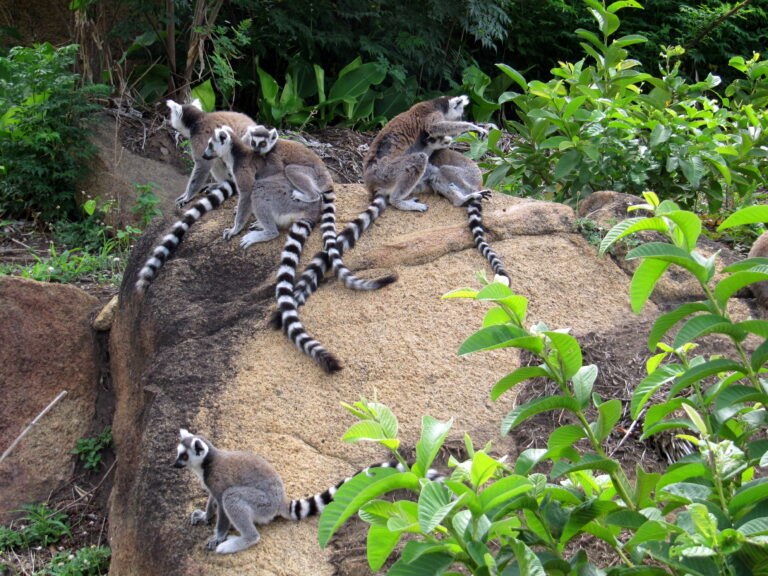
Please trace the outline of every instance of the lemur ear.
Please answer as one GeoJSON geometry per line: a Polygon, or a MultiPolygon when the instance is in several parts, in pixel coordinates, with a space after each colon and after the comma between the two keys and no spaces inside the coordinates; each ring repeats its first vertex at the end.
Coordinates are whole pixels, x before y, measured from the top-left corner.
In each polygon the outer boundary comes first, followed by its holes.
{"type": "Polygon", "coordinates": [[[198,456],[206,450],[205,444],[202,441],[198,439],[194,441],[192,446],[194,450],[196,455],[198,456]]]}
{"type": "Polygon", "coordinates": [[[200,99],[196,98],[189,104],[203,112],[203,107],[201,102],[200,99]]]}
{"type": "Polygon", "coordinates": [[[170,99],[169,98],[166,102],[167,107],[173,112],[177,112],[181,109],[181,105],[170,99]]]}
{"type": "Polygon", "coordinates": [[[279,137],[277,130],[275,128],[271,128],[269,132],[268,137],[270,143],[276,142],[279,137]]]}
{"type": "Polygon", "coordinates": [[[193,436],[189,431],[183,428],[181,428],[179,432],[180,432],[180,436],[182,440],[189,437],[193,436]]]}

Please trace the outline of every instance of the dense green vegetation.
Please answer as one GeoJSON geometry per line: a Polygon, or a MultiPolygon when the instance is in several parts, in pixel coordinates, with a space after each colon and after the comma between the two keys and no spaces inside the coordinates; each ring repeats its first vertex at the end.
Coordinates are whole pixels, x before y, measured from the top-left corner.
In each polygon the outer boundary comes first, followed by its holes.
{"type": "MultiPolygon", "coordinates": [[[[518,368],[498,381],[489,392],[494,400],[533,377],[555,381],[559,391],[516,406],[500,423],[503,436],[542,412],[557,411],[562,425],[550,433],[546,448],[527,448],[511,462],[492,458],[489,445],[479,450],[466,435],[467,460],[449,459],[453,474],[442,483],[426,477],[453,424],[424,416],[414,464],[409,465],[399,451],[398,420],[385,404],[364,401],[344,406],[361,421],[346,431],[345,442],[374,441],[388,448],[407,470],[378,469],[345,482],[320,516],[319,541],[323,547],[342,524],[356,512],[370,526],[367,541],[368,563],[374,571],[381,569],[403,537],[407,535],[402,552],[387,573],[391,576],[452,574],[605,575],[747,576],[765,573],[768,562],[768,479],[758,472],[768,464],[768,443],[762,433],[768,423],[765,362],[768,357],[768,322],[761,320],[734,321],[728,313],[728,302],[741,287],[768,279],[768,258],[747,259],[724,269],[725,277],[714,281],[717,254],[707,259],[696,250],[703,224],[695,214],[647,192],[646,203],[634,208],[650,215],[625,220],[608,233],[601,246],[603,251],[620,238],[645,230],[657,230],[666,241],[644,243],[626,254],[628,259],[640,259],[629,292],[634,312],[640,312],[662,274],[674,263],[696,278],[706,296],[702,302],[684,304],[655,320],[648,341],[647,377],[634,390],[629,413],[646,438],[670,429],[696,448],[660,473],[648,473],[639,463],[631,471],[605,453],[604,443],[622,416],[621,401],[601,398],[593,389],[600,368],[583,364],[580,343],[564,329],[552,329],[540,322],[529,328],[528,300],[499,283],[487,283],[481,290],[459,289],[444,296],[493,303],[480,328],[460,346],[459,355],[506,348],[525,350],[539,363],[518,368]],[[728,357],[695,356],[696,341],[711,333],[726,337],[734,347],[728,357]],[[600,541],[616,554],[605,562],[591,560],[583,548],[585,538],[600,541]],[[381,498],[400,489],[416,493],[417,499],[381,498]],[[750,353],[743,344],[749,334],[763,342],[750,353]],[[666,399],[650,402],[655,394],[666,399]]],[[[768,221],[767,206],[753,206],[734,213],[721,228],[768,221]]]]}

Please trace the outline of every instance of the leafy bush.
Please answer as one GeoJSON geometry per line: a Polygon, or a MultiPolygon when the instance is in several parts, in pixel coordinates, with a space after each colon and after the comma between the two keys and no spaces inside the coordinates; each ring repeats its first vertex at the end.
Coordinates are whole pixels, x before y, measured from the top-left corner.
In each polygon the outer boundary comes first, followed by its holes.
{"type": "Polygon", "coordinates": [[[75,449],[71,453],[78,456],[79,460],[84,463],[84,469],[94,471],[100,469],[102,458],[102,453],[104,450],[112,447],[113,441],[111,430],[111,426],[107,426],[104,431],[93,437],[87,438],[81,438],[77,440],[75,449]]]}
{"type": "Polygon", "coordinates": [[[78,87],[78,76],[71,71],[77,49],[76,45],[54,48],[50,43],[29,47],[13,47],[7,57],[0,57],[0,110],[4,111],[0,119],[0,163],[4,168],[0,181],[0,211],[12,216],[32,219],[38,217],[46,221],[60,220],[77,216],[74,194],[74,185],[87,171],[86,160],[94,154],[95,148],[89,141],[86,126],[98,108],[90,99],[105,94],[105,86],[78,87]]]}
{"type": "Polygon", "coordinates": [[[721,81],[711,74],[703,81],[690,85],[680,76],[679,48],[666,48],[661,78],[639,71],[640,62],[630,58],[627,48],[647,41],[639,34],[613,38],[620,24],[617,12],[626,7],[639,7],[638,2],[615,2],[606,8],[595,0],[585,0],[598,26],[598,31],[576,30],[587,57],[573,64],[562,63],[552,71],[555,77],[547,82],[527,81],[519,72],[503,64],[497,65],[522,91],[507,91],[498,96],[497,105],[513,104],[518,118],[505,123],[508,130],[518,138],[509,154],[498,148],[500,132],[492,132],[487,142],[473,145],[476,158],[490,150],[491,158],[482,165],[491,170],[485,184],[512,193],[541,196],[561,201],[575,202],[597,189],[611,189],[637,194],[649,188],[688,207],[714,212],[746,206],[758,198],[755,193],[768,177],[768,112],[764,105],[768,81],[768,61],[732,59],[732,65],[747,76],[726,88],[727,97],[721,98],[713,91],[721,81]]]}
{"type": "Polygon", "coordinates": [[[67,515],[62,512],[49,509],[45,502],[33,505],[28,505],[23,508],[24,513],[20,519],[16,522],[17,528],[0,527],[0,550],[26,549],[32,546],[41,546],[45,547],[58,541],[65,536],[70,536],[70,530],[67,520],[67,515]]]}
{"type": "Polygon", "coordinates": [[[78,550],[73,554],[65,552],[56,554],[42,573],[47,576],[99,576],[106,575],[109,570],[109,563],[111,552],[109,548],[101,546],[102,547],[91,547],[78,550]]]}
{"type": "MultiPolygon", "coordinates": [[[[475,575],[506,574],[713,575],[762,574],[768,562],[768,480],[756,472],[768,464],[768,442],[759,435],[767,423],[765,365],[768,355],[768,320],[732,321],[727,312],[728,301],[741,287],[768,279],[768,259],[748,259],[723,270],[725,277],[714,283],[716,256],[706,259],[695,250],[702,223],[696,215],[648,193],[643,208],[653,215],[619,223],[602,242],[603,251],[620,238],[644,229],[663,233],[669,241],[647,243],[630,251],[627,258],[642,258],[629,290],[633,308],[639,312],[662,273],[674,262],[698,279],[706,296],[704,302],[686,304],[658,318],[651,330],[649,349],[662,351],[647,362],[648,376],[634,391],[630,409],[636,419],[645,411],[644,437],[677,427],[698,449],[659,474],[647,472],[638,464],[631,476],[604,452],[603,444],[623,413],[619,399],[604,400],[592,391],[599,367],[583,364],[579,342],[565,330],[552,330],[540,323],[527,330],[527,300],[500,284],[489,284],[479,291],[460,289],[445,296],[493,303],[480,329],[461,345],[459,355],[500,348],[525,349],[541,363],[518,368],[497,382],[490,393],[494,400],[520,383],[535,377],[553,379],[560,391],[515,407],[501,422],[502,435],[546,411],[562,412],[565,423],[550,434],[546,448],[524,450],[512,464],[489,456],[490,445],[478,451],[466,436],[467,461],[448,460],[454,471],[443,483],[427,479],[427,472],[453,424],[424,417],[414,464],[403,474],[388,468],[357,476],[341,487],[320,518],[319,539],[323,547],[339,527],[356,512],[370,525],[367,542],[369,566],[379,571],[405,534],[409,535],[398,560],[389,568],[388,575],[457,574],[456,565],[475,575]],[[696,339],[715,332],[733,343],[734,358],[690,358],[696,339]],[[599,540],[617,555],[606,567],[595,567],[582,548],[568,545],[584,535],[599,540]],[[378,497],[403,488],[417,494],[417,500],[385,500],[378,497]],[[668,385],[667,401],[650,407],[649,400],[664,385],[668,385]],[[750,354],[743,344],[748,333],[764,341],[750,354]],[[660,340],[682,322],[670,345],[660,340]],[[550,465],[546,474],[534,470],[546,462],[550,465]],[[682,409],[684,418],[669,417],[682,409]]],[[[400,461],[397,418],[384,404],[363,401],[345,407],[360,420],[344,436],[345,441],[373,440],[392,450],[400,461]]],[[[723,223],[723,228],[768,220],[768,206],[740,210],[723,223]]]]}

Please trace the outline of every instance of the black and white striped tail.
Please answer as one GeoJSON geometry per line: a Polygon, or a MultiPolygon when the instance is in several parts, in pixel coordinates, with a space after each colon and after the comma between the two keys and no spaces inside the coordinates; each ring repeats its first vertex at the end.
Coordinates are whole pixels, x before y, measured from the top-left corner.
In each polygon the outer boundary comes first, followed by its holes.
{"type": "MultiPolygon", "coordinates": [[[[400,472],[405,472],[405,468],[400,462],[394,461],[390,461],[377,464],[365,469],[350,477],[344,479],[334,486],[321,493],[315,495],[305,499],[292,500],[289,504],[289,511],[290,519],[297,521],[319,513],[332,501],[335,494],[341,486],[359,474],[368,474],[371,468],[395,468],[400,472]]],[[[444,478],[436,471],[431,468],[427,473],[427,479],[435,481],[439,481],[444,478]]]]}
{"type": "MultiPolygon", "coordinates": [[[[336,236],[336,247],[340,256],[346,251],[354,247],[359,238],[384,211],[388,205],[388,199],[382,196],[376,196],[368,207],[353,220],[347,224],[342,232],[336,236]]],[[[305,268],[296,284],[294,293],[298,307],[303,305],[311,294],[316,291],[322,278],[331,267],[328,251],[322,250],[314,255],[310,262],[305,268]]],[[[270,322],[274,329],[281,329],[281,317],[279,312],[273,314],[270,322]]]]}
{"type": "Polygon", "coordinates": [[[508,273],[502,264],[498,256],[486,241],[485,230],[482,220],[482,207],[480,199],[473,199],[467,203],[468,223],[470,231],[473,236],[475,245],[479,251],[490,264],[494,274],[510,278],[508,273]]]}
{"type": "Polygon", "coordinates": [[[284,331],[287,336],[301,351],[314,359],[328,374],[342,369],[338,360],[317,341],[310,336],[299,319],[297,306],[294,296],[294,285],[296,273],[303,247],[314,226],[314,222],[307,219],[299,219],[293,224],[288,232],[277,275],[276,295],[281,322],[284,331]]]}
{"type": "Polygon", "coordinates": [[[135,286],[138,293],[143,293],[156,276],[159,270],[178,247],[188,229],[206,213],[219,207],[225,201],[237,193],[237,187],[233,181],[228,180],[211,187],[205,196],[201,198],[189,209],[185,211],[183,218],[174,224],[170,233],[164,236],[161,244],[155,247],[151,256],[139,272],[135,286]]]}
{"type": "Polygon", "coordinates": [[[348,288],[354,290],[376,290],[388,285],[395,281],[397,277],[393,275],[388,275],[376,280],[364,280],[357,277],[343,263],[337,241],[335,209],[335,193],[331,190],[323,192],[323,201],[321,226],[324,250],[328,255],[334,275],[348,288]]]}

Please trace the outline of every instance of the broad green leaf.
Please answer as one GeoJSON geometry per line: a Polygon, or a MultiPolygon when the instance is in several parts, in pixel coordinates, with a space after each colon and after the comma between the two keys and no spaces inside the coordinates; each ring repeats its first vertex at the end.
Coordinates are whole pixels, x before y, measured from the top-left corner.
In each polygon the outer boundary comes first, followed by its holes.
{"type": "Polygon", "coordinates": [[[371,85],[376,85],[381,83],[386,76],[386,69],[378,63],[370,62],[358,66],[352,69],[345,69],[340,72],[340,76],[332,86],[328,96],[328,103],[339,101],[354,103],[369,90],[371,85]]]}
{"type": "Polygon", "coordinates": [[[757,282],[768,280],[768,274],[748,271],[737,272],[721,280],[716,286],[714,291],[714,295],[720,305],[723,306],[731,296],[744,287],[757,282]]]}
{"type": "MultiPolygon", "coordinates": [[[[753,258],[747,258],[723,268],[723,273],[728,273],[752,269],[755,267],[768,267],[768,258],[760,257],[753,258]]],[[[759,268],[757,271],[762,271],[759,268]]]]}
{"type": "Polygon", "coordinates": [[[730,385],[717,395],[714,405],[716,411],[727,410],[736,407],[741,404],[748,402],[764,402],[766,397],[765,393],[757,390],[752,386],[736,385],[730,385]]]}
{"type": "Polygon", "coordinates": [[[747,369],[737,362],[729,359],[721,358],[708,361],[688,369],[679,376],[676,382],[676,387],[684,388],[705,378],[724,372],[734,372],[745,373],[747,369]]]}
{"type": "Polygon", "coordinates": [[[582,355],[580,347],[577,340],[572,336],[561,332],[547,331],[543,333],[550,339],[551,345],[558,353],[562,370],[562,375],[565,380],[571,379],[578,371],[582,366],[582,355]]]}
{"type": "Polygon", "coordinates": [[[427,470],[431,467],[433,461],[442,446],[445,439],[453,423],[453,419],[443,422],[428,416],[423,416],[422,423],[421,437],[416,446],[417,461],[420,475],[425,475],[427,470]]]}
{"type": "Polygon", "coordinates": [[[753,205],[737,211],[732,214],[718,227],[718,232],[732,227],[756,223],[764,223],[768,222],[768,205],[753,205]]]}
{"type": "Polygon", "coordinates": [[[492,387],[491,396],[492,400],[496,400],[505,392],[519,383],[532,378],[541,377],[548,377],[549,373],[546,369],[540,366],[531,366],[527,367],[522,367],[517,369],[500,380],[492,387]]]}
{"type": "Polygon", "coordinates": [[[422,488],[419,496],[418,507],[418,518],[419,524],[422,534],[429,534],[434,530],[460,501],[460,499],[451,499],[449,491],[444,486],[437,482],[427,482],[422,488]]]}
{"type": "Polygon", "coordinates": [[[517,83],[524,92],[528,92],[528,84],[523,75],[513,68],[505,64],[499,64],[501,63],[495,65],[509,77],[517,83]]]}
{"type": "Polygon", "coordinates": [[[510,288],[499,283],[493,283],[486,286],[478,292],[475,298],[477,300],[492,300],[490,301],[501,300],[514,295],[510,289],[510,288]]]}
{"type": "Polygon", "coordinates": [[[621,9],[628,8],[632,8],[643,9],[643,7],[640,3],[635,0],[619,0],[614,2],[613,2],[607,6],[607,10],[612,13],[614,13],[621,9]]]}
{"type": "Polygon", "coordinates": [[[370,470],[368,474],[358,474],[350,480],[342,485],[334,495],[334,500],[323,509],[318,526],[318,538],[320,546],[324,548],[341,525],[350,517],[358,511],[361,506],[383,494],[399,489],[417,490],[419,483],[418,477],[412,473],[401,473],[391,468],[375,468],[370,470]]]}
{"type": "Polygon", "coordinates": [[[582,366],[572,378],[574,389],[574,396],[582,409],[586,408],[591,397],[593,386],[598,374],[598,368],[594,365],[582,366]]]}
{"type": "Polygon", "coordinates": [[[519,454],[515,462],[514,470],[516,474],[523,475],[529,474],[534,467],[547,455],[548,451],[544,449],[529,448],[519,454]]]}
{"type": "Polygon", "coordinates": [[[579,408],[575,399],[559,396],[549,396],[535,399],[516,408],[505,417],[502,423],[501,430],[501,434],[505,435],[512,429],[529,418],[537,414],[553,410],[562,409],[577,412],[579,408]]]}
{"type": "Polygon", "coordinates": [[[412,540],[407,543],[402,552],[401,557],[405,563],[409,564],[414,562],[423,555],[443,552],[446,550],[440,543],[412,540]]]}
{"type": "Polygon", "coordinates": [[[635,314],[639,314],[650,297],[658,281],[670,265],[670,263],[654,259],[647,259],[642,261],[635,271],[631,280],[630,287],[630,301],[632,309],[635,314]]]}
{"type": "Polygon", "coordinates": [[[635,226],[651,218],[637,217],[635,218],[628,218],[612,227],[604,237],[599,248],[599,254],[603,255],[608,248],[617,240],[631,232],[627,232],[635,226]]]}
{"type": "Polygon", "coordinates": [[[657,345],[668,331],[682,319],[696,312],[708,312],[710,311],[707,305],[703,303],[692,302],[682,305],[671,312],[660,316],[654,323],[649,338],[649,349],[651,352],[655,351],[657,345]]]}
{"type": "Polygon", "coordinates": [[[674,340],[673,347],[678,348],[702,336],[713,333],[726,334],[734,337],[737,341],[741,341],[746,337],[746,333],[740,328],[735,325],[727,318],[714,314],[707,314],[694,317],[684,323],[678,332],[674,340]]]}
{"type": "Polygon", "coordinates": [[[700,218],[692,212],[679,210],[665,214],[664,217],[674,222],[682,233],[685,239],[685,248],[689,251],[693,251],[696,247],[698,238],[701,233],[702,226],[700,218]]]}
{"type": "Polygon", "coordinates": [[[486,327],[476,332],[472,335],[461,345],[457,354],[462,355],[481,351],[514,346],[514,341],[531,336],[524,330],[512,325],[505,324],[486,327]]]}
{"type": "Polygon", "coordinates": [[[260,81],[260,86],[263,98],[271,105],[277,104],[277,98],[279,90],[278,84],[271,75],[259,67],[257,67],[257,71],[260,81]]]}
{"type": "Polygon", "coordinates": [[[710,487],[695,483],[683,482],[679,482],[666,486],[660,491],[658,498],[663,501],[667,495],[686,501],[688,503],[692,503],[695,501],[705,501],[711,495],[712,491],[710,487]]]}
{"type": "Polygon", "coordinates": [[[582,155],[580,151],[576,149],[571,149],[560,158],[555,166],[554,173],[554,180],[561,180],[570,174],[578,165],[582,159],[582,155]]]}
{"type": "Polygon", "coordinates": [[[757,335],[763,338],[768,338],[768,321],[762,320],[746,320],[737,323],[736,326],[740,329],[757,335]]]}
{"type": "Polygon", "coordinates": [[[660,242],[649,242],[638,247],[632,250],[627,254],[626,259],[629,260],[639,258],[654,258],[675,264],[684,268],[693,274],[702,284],[706,284],[710,278],[709,271],[703,266],[690,254],[686,251],[671,244],[660,242]]]}
{"type": "Polygon", "coordinates": [[[354,424],[347,430],[342,439],[346,442],[357,442],[363,440],[376,441],[387,438],[381,425],[377,422],[366,420],[354,424]]]}
{"type": "Polygon", "coordinates": [[[215,109],[215,94],[210,79],[191,89],[191,97],[194,99],[199,99],[205,112],[213,112],[215,109]]]}
{"type": "MultiPolygon", "coordinates": [[[[444,574],[447,569],[453,564],[454,559],[452,555],[445,552],[429,553],[422,555],[410,563],[406,563],[404,555],[391,567],[387,573],[388,576],[438,576],[444,574]]],[[[410,541],[406,546],[406,550],[409,545],[416,543],[410,541]]]]}
{"type": "Polygon", "coordinates": [[[672,133],[671,128],[659,122],[654,127],[651,133],[649,141],[651,148],[655,148],[660,144],[668,141],[672,133]]]}
{"type": "Polygon", "coordinates": [[[663,542],[667,540],[671,530],[666,526],[660,522],[649,520],[638,528],[633,536],[625,545],[626,549],[633,550],[642,545],[651,542],[663,542]]]}
{"type": "Polygon", "coordinates": [[[728,509],[731,516],[736,519],[740,518],[753,507],[762,502],[768,499],[768,478],[762,478],[746,484],[742,486],[730,500],[728,504],[728,509]]]}
{"type": "Polygon", "coordinates": [[[487,311],[483,319],[482,327],[485,327],[509,323],[512,319],[505,309],[497,306],[492,308],[487,311]]]}
{"type": "Polygon", "coordinates": [[[508,545],[513,549],[517,563],[519,574],[529,576],[546,576],[546,572],[541,562],[534,552],[521,541],[517,540],[511,540],[508,545]]]}
{"type": "Polygon", "coordinates": [[[561,460],[553,466],[551,473],[551,478],[556,478],[569,473],[584,470],[599,470],[610,474],[615,472],[620,466],[618,461],[607,458],[598,457],[597,455],[589,453],[584,455],[581,461],[577,463],[571,463],[561,460]]]}
{"type": "Polygon", "coordinates": [[[764,535],[768,534],[768,518],[761,517],[750,520],[738,527],[738,531],[745,535],[764,535]]]}
{"type": "Polygon", "coordinates": [[[656,487],[658,491],[666,486],[686,481],[692,479],[697,479],[701,481],[711,477],[711,472],[705,464],[701,463],[689,463],[668,468],[666,472],[661,477],[656,487]]]}
{"type": "Polygon", "coordinates": [[[471,475],[470,477],[472,485],[476,488],[480,487],[491,478],[500,465],[497,461],[493,459],[484,452],[476,452],[472,459],[471,475]]]}
{"type": "Polygon", "coordinates": [[[478,293],[477,291],[466,288],[460,288],[445,294],[441,297],[442,299],[457,298],[466,298],[475,299],[478,293]]]}
{"type": "Polygon", "coordinates": [[[751,366],[754,372],[758,372],[765,364],[768,360],[768,341],[764,341],[752,354],[751,359],[751,366]]]}
{"type": "Polygon", "coordinates": [[[507,476],[490,484],[481,491],[479,495],[479,500],[482,506],[482,514],[496,507],[507,503],[517,496],[526,492],[532,488],[532,483],[526,478],[522,476],[514,475],[512,476],[507,476]]]}
{"type": "Polygon", "coordinates": [[[656,390],[665,384],[673,380],[679,372],[678,368],[671,366],[665,366],[658,369],[647,377],[638,385],[633,393],[631,403],[631,415],[633,419],[637,419],[639,414],[656,390]]]}
{"type": "Polygon", "coordinates": [[[550,435],[547,444],[548,452],[554,452],[569,447],[582,438],[586,437],[586,433],[582,427],[575,425],[565,425],[554,429],[550,435]]]}
{"type": "Polygon", "coordinates": [[[371,570],[375,572],[381,569],[399,541],[402,533],[390,531],[386,526],[372,525],[369,529],[367,537],[367,559],[371,570]]]}
{"type": "Polygon", "coordinates": [[[622,409],[622,405],[620,400],[615,398],[602,403],[598,408],[599,414],[597,424],[597,430],[595,431],[600,441],[605,440],[611,433],[621,417],[622,409]]]}

